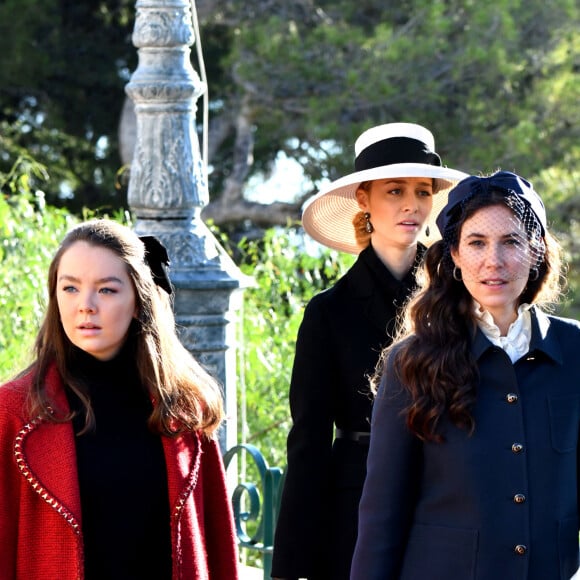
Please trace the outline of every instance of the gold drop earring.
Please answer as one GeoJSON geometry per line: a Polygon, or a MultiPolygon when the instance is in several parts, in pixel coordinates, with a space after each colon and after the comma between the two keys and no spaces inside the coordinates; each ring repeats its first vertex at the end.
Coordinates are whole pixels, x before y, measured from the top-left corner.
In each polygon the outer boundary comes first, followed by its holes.
{"type": "Polygon", "coordinates": [[[374,227],[370,221],[370,215],[369,211],[364,213],[365,223],[365,231],[369,234],[370,234],[374,231],[374,227]]]}

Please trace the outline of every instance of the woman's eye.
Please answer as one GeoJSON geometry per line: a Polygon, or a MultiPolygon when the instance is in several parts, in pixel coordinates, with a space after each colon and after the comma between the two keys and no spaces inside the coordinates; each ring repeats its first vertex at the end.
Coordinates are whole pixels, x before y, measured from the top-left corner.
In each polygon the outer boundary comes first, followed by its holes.
{"type": "Polygon", "coordinates": [[[63,292],[67,293],[71,293],[76,291],[76,288],[73,286],[64,286],[62,289],[63,292]]]}
{"type": "Polygon", "coordinates": [[[421,197],[428,197],[432,196],[432,192],[430,191],[425,190],[423,191],[418,192],[418,195],[421,197]]]}
{"type": "Polygon", "coordinates": [[[397,188],[393,189],[388,190],[388,193],[394,195],[400,195],[401,193],[401,189],[397,188]]]}
{"type": "Polygon", "coordinates": [[[100,289],[99,292],[103,294],[114,294],[118,291],[112,288],[105,287],[100,289]]]}

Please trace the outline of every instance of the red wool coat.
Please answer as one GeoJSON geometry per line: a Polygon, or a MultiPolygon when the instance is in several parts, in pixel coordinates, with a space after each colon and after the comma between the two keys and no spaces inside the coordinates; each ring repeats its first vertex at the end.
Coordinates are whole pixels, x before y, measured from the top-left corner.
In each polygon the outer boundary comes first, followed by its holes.
{"type": "MultiPolygon", "coordinates": [[[[52,423],[38,419],[30,421],[25,415],[24,405],[30,379],[25,377],[0,387],[0,580],[83,580],[83,544],[80,494],[78,484],[74,435],[71,423],[52,423]]],[[[171,512],[171,534],[173,558],[173,580],[234,580],[238,578],[236,544],[230,503],[226,489],[223,466],[217,443],[195,433],[189,433],[174,439],[162,436],[166,464],[171,512]]],[[[63,387],[55,369],[51,369],[47,378],[49,389],[57,409],[67,410],[68,406],[63,387]]]]}

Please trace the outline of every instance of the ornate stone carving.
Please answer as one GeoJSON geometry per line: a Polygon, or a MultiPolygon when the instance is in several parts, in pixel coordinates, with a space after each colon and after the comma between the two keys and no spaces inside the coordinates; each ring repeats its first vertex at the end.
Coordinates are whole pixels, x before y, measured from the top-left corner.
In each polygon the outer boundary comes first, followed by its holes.
{"type": "Polygon", "coordinates": [[[196,100],[206,88],[191,65],[189,47],[194,41],[190,0],[138,0],[133,42],[138,49],[139,64],[126,87],[126,92],[134,103],[137,123],[135,151],[131,164],[128,199],[130,207],[137,217],[135,228],[140,235],[156,235],[166,245],[171,260],[170,277],[176,289],[174,307],[184,345],[224,384],[226,409],[229,419],[220,439],[223,450],[234,445],[236,438],[235,364],[233,333],[231,326],[241,274],[202,221],[200,215],[201,209],[208,201],[206,168],[200,154],[195,125],[196,100]]]}

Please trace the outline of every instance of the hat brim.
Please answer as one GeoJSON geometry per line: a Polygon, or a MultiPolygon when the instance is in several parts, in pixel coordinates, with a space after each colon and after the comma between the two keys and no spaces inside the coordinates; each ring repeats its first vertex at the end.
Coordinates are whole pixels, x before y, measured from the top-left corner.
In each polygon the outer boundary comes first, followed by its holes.
{"type": "Polygon", "coordinates": [[[356,198],[356,191],[361,182],[380,179],[410,177],[429,177],[437,180],[437,191],[433,197],[433,207],[429,217],[426,221],[418,240],[427,246],[440,238],[435,220],[441,209],[446,205],[449,190],[469,175],[460,171],[438,166],[414,163],[401,163],[359,171],[343,177],[327,185],[305,203],[302,216],[302,225],[307,234],[320,243],[332,249],[357,255],[363,249],[356,240],[353,222],[355,216],[361,211],[356,198]],[[428,225],[430,234],[427,238],[425,234],[428,225]]]}

